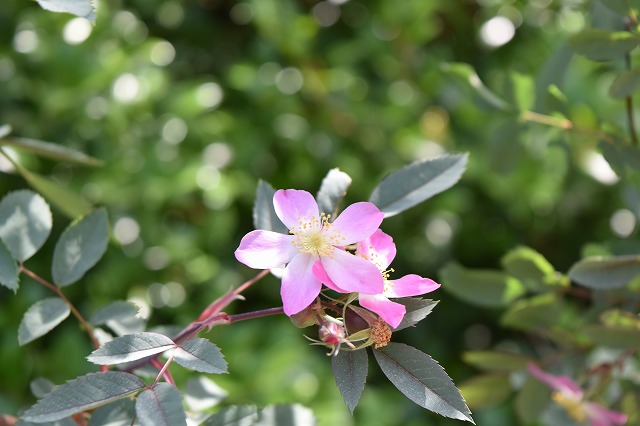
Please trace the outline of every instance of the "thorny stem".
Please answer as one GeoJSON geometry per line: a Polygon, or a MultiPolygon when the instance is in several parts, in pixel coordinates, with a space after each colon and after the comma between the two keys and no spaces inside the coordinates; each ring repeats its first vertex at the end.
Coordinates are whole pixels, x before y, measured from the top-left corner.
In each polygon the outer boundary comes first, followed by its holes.
{"type": "Polygon", "coordinates": [[[167,360],[164,365],[161,365],[159,361],[155,358],[151,360],[151,364],[158,368],[160,370],[156,378],[153,383],[148,388],[153,388],[157,384],[161,377],[165,376],[164,377],[167,383],[174,385],[176,385],[167,367],[172,363],[174,357],[172,353],[167,360]]]}
{"type": "MultiPolygon", "coordinates": [[[[192,322],[175,335],[172,339],[175,343],[179,344],[192,338],[206,328],[210,329],[214,326],[219,325],[226,325],[244,320],[282,313],[282,308],[274,308],[231,316],[221,311],[225,308],[232,302],[241,297],[240,293],[259,280],[268,274],[270,270],[263,270],[254,277],[215,301],[205,308],[196,321],[192,322]]],[[[159,354],[151,357],[140,360],[131,364],[127,370],[130,371],[157,360],[159,354]]]]}
{"type": "Polygon", "coordinates": [[[277,308],[272,308],[239,314],[229,316],[230,323],[233,323],[246,320],[280,314],[284,313],[283,308],[281,307],[275,307],[277,308]]]}
{"type": "Polygon", "coordinates": [[[65,302],[74,316],[75,316],[81,325],[82,328],[86,331],[95,349],[99,349],[100,345],[93,332],[93,328],[84,318],[72,303],[68,300],[59,287],[52,284],[42,278],[32,271],[28,269],[21,263],[20,268],[21,272],[48,288],[52,291],[65,302]]]}
{"type": "Polygon", "coordinates": [[[611,143],[613,142],[612,137],[604,132],[591,129],[588,129],[577,126],[571,120],[544,114],[537,113],[532,111],[524,111],[519,114],[519,119],[528,122],[536,123],[558,128],[567,131],[573,131],[577,133],[598,138],[606,142],[611,143]]]}

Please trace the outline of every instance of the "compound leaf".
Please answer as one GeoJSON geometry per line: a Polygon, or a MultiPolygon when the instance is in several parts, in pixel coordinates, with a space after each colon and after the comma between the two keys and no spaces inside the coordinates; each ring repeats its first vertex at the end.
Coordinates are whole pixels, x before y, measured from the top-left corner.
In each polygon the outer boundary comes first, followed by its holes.
{"type": "Polygon", "coordinates": [[[474,423],[471,413],[459,391],[441,366],[431,357],[415,348],[404,344],[391,342],[387,346],[373,351],[376,359],[383,372],[392,383],[409,399],[420,406],[443,416],[474,423]]]}
{"type": "Polygon", "coordinates": [[[146,385],[137,376],[123,372],[104,372],[102,373],[91,373],[69,381],[55,388],[42,399],[24,413],[21,419],[25,421],[39,423],[56,421],[80,412],[94,408],[131,395],[143,389],[146,385]]]}

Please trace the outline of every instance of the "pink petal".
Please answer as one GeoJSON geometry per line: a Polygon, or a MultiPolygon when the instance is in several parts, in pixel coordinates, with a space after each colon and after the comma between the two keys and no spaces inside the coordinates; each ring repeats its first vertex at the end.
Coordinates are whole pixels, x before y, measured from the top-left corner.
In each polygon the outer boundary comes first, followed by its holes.
{"type": "Polygon", "coordinates": [[[315,277],[312,271],[313,264],[317,261],[315,257],[307,254],[299,254],[292,259],[286,268],[282,279],[281,292],[281,296],[283,303],[283,308],[286,315],[290,316],[301,311],[312,303],[319,294],[322,286],[320,282],[315,277]]]}
{"type": "Polygon", "coordinates": [[[384,293],[385,296],[392,298],[414,296],[425,294],[438,289],[441,285],[430,279],[421,277],[414,274],[410,274],[395,280],[388,280],[384,293]]]}
{"type": "Polygon", "coordinates": [[[309,192],[301,190],[288,189],[286,190],[277,190],[274,196],[274,206],[276,213],[279,218],[289,230],[297,226],[301,217],[306,218],[319,218],[319,212],[317,204],[314,198],[309,192]]]}
{"type": "Polygon", "coordinates": [[[539,380],[545,383],[555,390],[569,397],[576,399],[581,399],[583,395],[583,390],[570,378],[566,376],[555,376],[545,372],[536,365],[530,362],[528,369],[531,374],[539,380]]]}
{"type": "Polygon", "coordinates": [[[379,228],[369,237],[363,240],[357,244],[357,254],[363,256],[377,265],[380,270],[386,270],[396,255],[396,247],[392,238],[381,230],[379,228]]]}
{"type": "Polygon", "coordinates": [[[348,292],[338,287],[331,279],[327,274],[322,264],[319,260],[314,263],[312,270],[314,275],[318,280],[329,288],[335,291],[342,293],[348,293],[348,292]]]}
{"type": "Polygon", "coordinates": [[[400,324],[406,312],[406,308],[404,305],[391,301],[384,296],[379,294],[377,295],[371,295],[361,294],[359,297],[359,302],[361,306],[370,310],[377,314],[392,327],[395,328],[400,324]]]}
{"type": "Polygon", "coordinates": [[[270,231],[258,230],[254,230],[243,237],[239,246],[235,252],[236,259],[242,263],[252,268],[259,269],[268,269],[277,267],[287,263],[299,252],[292,243],[295,236],[282,234],[270,231]]]}
{"type": "Polygon", "coordinates": [[[376,206],[368,202],[359,202],[349,206],[332,222],[332,226],[326,231],[332,235],[339,236],[342,242],[334,245],[346,245],[358,242],[372,235],[382,222],[384,215],[376,206]]]}
{"type": "Polygon", "coordinates": [[[369,294],[381,294],[384,288],[384,283],[381,272],[374,264],[360,257],[341,250],[336,249],[330,256],[324,256],[320,258],[322,265],[328,276],[337,288],[343,289],[346,292],[357,292],[369,294]]]}
{"type": "Polygon", "coordinates": [[[628,419],[627,415],[621,412],[610,410],[594,402],[585,402],[583,405],[586,412],[593,426],[603,426],[622,425],[626,423],[628,419]]]}

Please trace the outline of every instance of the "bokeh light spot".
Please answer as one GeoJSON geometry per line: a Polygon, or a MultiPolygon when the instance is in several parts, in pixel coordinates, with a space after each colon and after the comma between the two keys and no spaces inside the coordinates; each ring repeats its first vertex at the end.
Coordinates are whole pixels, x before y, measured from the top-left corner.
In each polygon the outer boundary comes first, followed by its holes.
{"type": "Polygon", "coordinates": [[[582,163],[582,167],[588,174],[601,183],[608,185],[612,185],[618,182],[619,178],[608,163],[601,154],[594,151],[591,151],[584,159],[582,163]]]}
{"type": "Polygon", "coordinates": [[[610,221],[610,226],[612,231],[618,236],[624,238],[629,237],[634,231],[636,227],[636,217],[630,210],[626,209],[619,209],[611,216],[610,221]]]}
{"type": "Polygon", "coordinates": [[[327,1],[323,1],[316,4],[312,9],[312,14],[317,23],[321,26],[326,27],[331,26],[337,22],[340,17],[340,9],[335,5],[327,1]]]}
{"type": "Polygon", "coordinates": [[[113,230],[114,234],[114,238],[122,245],[128,245],[132,243],[138,239],[140,231],[140,227],[137,221],[130,217],[121,217],[115,222],[113,230]]]}
{"type": "Polygon", "coordinates": [[[175,49],[171,43],[167,41],[158,41],[153,47],[150,52],[150,59],[155,65],[162,66],[166,66],[170,64],[174,61],[176,53],[175,49]]]}
{"type": "Polygon", "coordinates": [[[91,23],[87,19],[83,18],[74,18],[66,23],[63,29],[63,38],[65,42],[72,45],[76,45],[81,43],[85,41],[90,35],[93,29],[91,23]]]}
{"type": "Polygon", "coordinates": [[[253,15],[253,9],[250,4],[242,2],[234,5],[230,11],[230,17],[233,22],[239,25],[245,25],[251,22],[253,15]]]}
{"type": "Polygon", "coordinates": [[[34,52],[37,48],[39,44],[39,39],[37,33],[34,31],[29,29],[27,30],[22,30],[16,33],[13,40],[13,46],[16,51],[22,53],[26,54],[34,52]]]}
{"type": "Polygon", "coordinates": [[[302,73],[296,68],[292,67],[287,67],[278,72],[276,76],[275,82],[276,86],[282,93],[290,95],[294,94],[300,90],[303,86],[304,80],[302,73]]]}
{"type": "Polygon", "coordinates": [[[169,1],[162,3],[158,8],[156,14],[156,19],[160,25],[166,28],[175,28],[179,26],[183,22],[184,18],[184,11],[182,7],[179,2],[173,1],[169,1]]]}
{"type": "Polygon", "coordinates": [[[223,98],[223,91],[220,85],[216,83],[212,82],[208,82],[203,84],[199,86],[196,92],[196,101],[202,106],[206,108],[215,108],[222,102],[223,98]]]}
{"type": "Polygon", "coordinates": [[[499,47],[509,42],[515,36],[515,26],[511,20],[503,16],[497,16],[490,19],[483,24],[480,29],[480,38],[487,46],[494,47],[499,47]]]}
{"type": "Polygon", "coordinates": [[[119,76],[115,81],[112,88],[113,97],[118,101],[122,103],[130,103],[137,99],[140,92],[140,84],[138,78],[134,75],[130,73],[126,73],[119,76]]]}
{"type": "Polygon", "coordinates": [[[188,127],[185,121],[178,117],[171,117],[164,125],[162,129],[162,137],[168,144],[176,145],[182,142],[186,137],[188,133],[188,127]]]}
{"type": "Polygon", "coordinates": [[[204,149],[203,154],[203,159],[204,163],[213,167],[220,169],[228,165],[231,161],[233,157],[233,153],[229,145],[223,142],[215,142],[210,144],[204,149]]]}

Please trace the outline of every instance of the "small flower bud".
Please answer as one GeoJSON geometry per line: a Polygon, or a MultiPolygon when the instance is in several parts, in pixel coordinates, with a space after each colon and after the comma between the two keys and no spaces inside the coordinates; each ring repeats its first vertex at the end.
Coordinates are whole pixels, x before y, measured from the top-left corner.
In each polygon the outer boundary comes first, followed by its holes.
{"type": "Polygon", "coordinates": [[[298,313],[294,314],[289,317],[292,322],[296,327],[301,328],[305,328],[314,325],[318,324],[318,316],[316,312],[311,305],[298,313]]]}
{"type": "Polygon", "coordinates": [[[320,326],[319,330],[319,334],[320,340],[326,344],[331,346],[338,347],[341,343],[345,341],[345,334],[344,327],[341,325],[331,321],[324,321],[320,326]]]}

